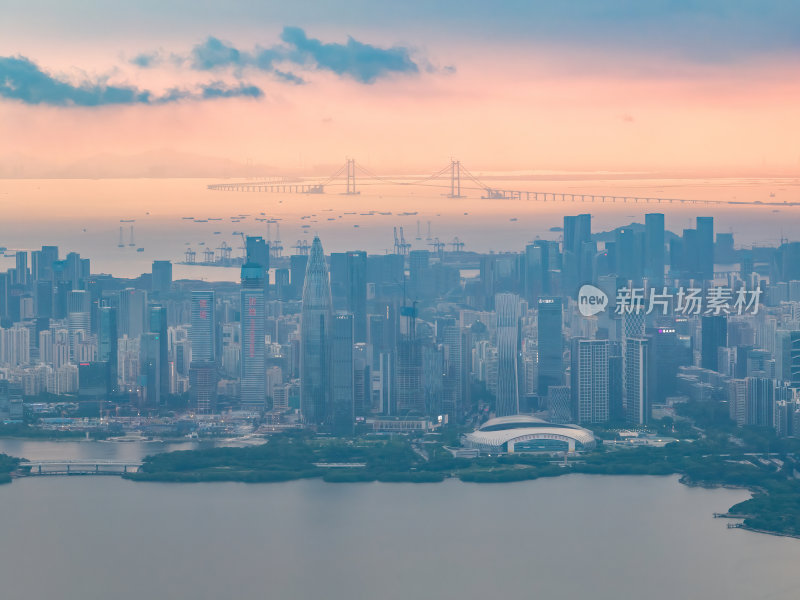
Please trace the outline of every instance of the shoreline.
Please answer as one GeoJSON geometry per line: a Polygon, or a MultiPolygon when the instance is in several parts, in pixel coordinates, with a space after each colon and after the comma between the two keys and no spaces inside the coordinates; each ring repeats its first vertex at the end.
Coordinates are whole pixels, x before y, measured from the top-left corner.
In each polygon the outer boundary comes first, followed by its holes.
{"type": "MultiPolygon", "coordinates": [[[[416,478],[408,477],[406,473],[396,473],[358,478],[325,477],[326,473],[300,474],[295,477],[280,477],[261,479],[234,478],[205,480],[162,477],[137,477],[138,473],[109,473],[104,476],[115,476],[128,481],[143,483],[185,484],[198,483],[243,483],[248,484],[271,483],[282,483],[305,480],[318,480],[325,484],[359,483],[406,483],[413,484],[440,483],[448,481],[456,481],[466,484],[510,484],[525,481],[572,475],[594,476],[641,477],[668,477],[677,476],[676,482],[691,488],[743,490],[751,493],[751,498],[764,490],[747,486],[699,481],[693,481],[684,474],[676,473],[669,474],[608,472],[604,473],[581,472],[565,468],[561,473],[503,481],[495,480],[466,480],[453,473],[446,474],[430,473],[433,477],[416,478]]],[[[727,512],[713,514],[714,518],[723,518],[743,521],[730,529],[740,529],[755,533],[796,539],[800,540],[800,534],[776,531],[750,526],[743,522],[752,515],[727,512]]],[[[17,469],[8,474],[8,479],[0,478],[0,484],[10,484],[16,479],[41,476],[22,473],[17,469]]],[[[75,473],[70,475],[53,475],[47,477],[88,477],[91,473],[75,473]]]]}

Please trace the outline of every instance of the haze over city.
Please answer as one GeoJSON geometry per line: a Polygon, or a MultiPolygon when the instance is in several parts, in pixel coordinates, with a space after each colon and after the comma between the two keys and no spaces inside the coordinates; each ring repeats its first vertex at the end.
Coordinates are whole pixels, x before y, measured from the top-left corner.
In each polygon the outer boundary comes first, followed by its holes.
{"type": "Polygon", "coordinates": [[[800,148],[800,6],[790,2],[475,1],[379,3],[362,1],[98,2],[0,2],[0,555],[0,596],[11,598],[217,599],[230,597],[440,599],[536,597],[795,599],[800,589],[800,148]]]}

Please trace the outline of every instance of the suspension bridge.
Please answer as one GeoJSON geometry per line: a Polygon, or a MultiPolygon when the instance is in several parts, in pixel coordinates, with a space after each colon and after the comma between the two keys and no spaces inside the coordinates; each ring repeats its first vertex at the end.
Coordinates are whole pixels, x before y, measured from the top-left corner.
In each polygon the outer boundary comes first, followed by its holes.
{"type": "Polygon", "coordinates": [[[235,192],[300,194],[324,194],[329,188],[344,186],[343,195],[359,195],[361,187],[373,185],[420,186],[438,188],[449,198],[466,198],[466,192],[478,192],[484,200],[519,200],[549,202],[633,203],[727,205],[799,206],[800,202],[792,202],[721,200],[579,193],[500,188],[489,185],[473,174],[458,160],[452,160],[441,169],[428,176],[410,177],[380,176],[349,157],[342,166],[326,179],[312,180],[283,178],[263,180],[218,183],[207,185],[209,190],[235,192]]]}

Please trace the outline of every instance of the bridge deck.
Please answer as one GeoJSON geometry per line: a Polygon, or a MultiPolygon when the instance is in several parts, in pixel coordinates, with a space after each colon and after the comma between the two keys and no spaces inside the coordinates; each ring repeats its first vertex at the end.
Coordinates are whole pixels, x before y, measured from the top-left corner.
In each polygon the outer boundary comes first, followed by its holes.
{"type": "Polygon", "coordinates": [[[137,472],[143,463],[139,461],[78,461],[49,460],[45,461],[33,461],[20,464],[19,474],[23,476],[73,475],[120,475],[130,472],[137,472]]]}

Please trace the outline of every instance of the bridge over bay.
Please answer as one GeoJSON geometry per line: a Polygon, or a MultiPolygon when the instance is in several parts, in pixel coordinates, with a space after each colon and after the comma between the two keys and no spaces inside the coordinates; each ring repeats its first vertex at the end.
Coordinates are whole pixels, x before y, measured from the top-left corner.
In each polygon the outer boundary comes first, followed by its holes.
{"type": "Polygon", "coordinates": [[[343,165],[328,177],[315,179],[279,177],[262,180],[216,183],[207,186],[210,191],[297,194],[324,194],[330,188],[344,185],[343,195],[360,195],[360,188],[371,185],[383,185],[427,187],[438,188],[449,198],[464,198],[468,192],[480,193],[480,198],[487,200],[520,200],[546,202],[566,202],[669,204],[726,205],[756,205],[790,207],[800,206],[800,202],[787,202],[701,199],[592,193],[579,193],[559,191],[512,189],[508,187],[496,187],[486,183],[466,169],[460,161],[454,160],[431,175],[414,177],[403,177],[388,175],[379,175],[349,157],[343,165]]]}

